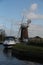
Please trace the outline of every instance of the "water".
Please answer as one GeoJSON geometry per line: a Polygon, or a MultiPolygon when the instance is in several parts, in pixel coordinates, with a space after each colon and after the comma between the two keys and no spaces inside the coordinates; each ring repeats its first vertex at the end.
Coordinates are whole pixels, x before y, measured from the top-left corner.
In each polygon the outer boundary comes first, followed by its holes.
{"type": "Polygon", "coordinates": [[[11,50],[11,49],[8,50],[4,49],[3,45],[0,45],[0,65],[43,65],[43,64],[41,64],[33,62],[20,60],[15,57],[12,57],[11,50]]]}

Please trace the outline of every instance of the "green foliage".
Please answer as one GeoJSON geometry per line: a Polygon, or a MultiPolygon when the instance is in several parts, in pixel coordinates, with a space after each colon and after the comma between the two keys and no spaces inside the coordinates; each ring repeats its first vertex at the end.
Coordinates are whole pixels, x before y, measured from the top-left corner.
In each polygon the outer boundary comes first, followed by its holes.
{"type": "Polygon", "coordinates": [[[34,37],[36,38],[31,38],[28,42],[27,44],[30,45],[34,45],[43,47],[43,38],[38,38],[34,37]]]}
{"type": "Polygon", "coordinates": [[[13,49],[18,49],[16,50],[28,52],[31,51],[29,52],[39,53],[43,53],[43,47],[41,47],[29,45],[22,44],[20,43],[21,44],[15,44],[17,45],[13,46],[13,49]]]}

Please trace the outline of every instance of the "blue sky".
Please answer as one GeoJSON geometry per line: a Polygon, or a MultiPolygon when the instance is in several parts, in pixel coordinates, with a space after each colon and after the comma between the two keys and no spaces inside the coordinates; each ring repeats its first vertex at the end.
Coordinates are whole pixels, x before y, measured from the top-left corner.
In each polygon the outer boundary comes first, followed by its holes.
{"type": "MultiPolygon", "coordinates": [[[[11,19],[14,21],[14,23],[19,23],[18,21],[23,19],[22,18],[23,17],[22,14],[23,14],[23,12],[26,12],[27,13],[27,11],[30,11],[30,9],[33,10],[31,9],[33,5],[33,7],[37,7],[35,8],[36,9],[36,11],[33,11],[31,12],[32,14],[33,15],[33,12],[36,18],[34,19],[34,16],[33,16],[33,19],[31,19],[32,22],[31,22],[31,25],[34,25],[34,29],[36,29],[37,25],[39,25],[39,26],[43,26],[43,0],[0,0],[0,25],[4,24],[7,28],[10,29],[10,25],[12,24],[9,21],[11,21],[11,19]],[[37,18],[36,16],[39,16],[40,15],[40,17],[37,18]],[[15,22],[15,20],[17,21],[15,22]],[[36,28],[35,25],[36,25],[36,28]],[[34,6],[34,5],[36,5],[34,6]],[[35,12],[35,13],[34,12],[35,12]],[[37,15],[36,15],[37,14],[37,15]]],[[[18,26],[16,25],[13,27],[15,29],[15,34],[17,29],[18,30],[18,26]],[[14,27],[15,27],[15,28],[14,27]]],[[[28,18],[27,14],[26,14],[26,17],[28,18]]],[[[39,35],[42,36],[43,34],[41,35],[41,33],[39,35]]],[[[28,12],[28,14],[30,14],[30,12],[28,12]]],[[[33,34],[34,34],[34,31],[33,31],[33,34]]],[[[31,30],[31,27],[30,27],[31,30]]],[[[42,27],[41,28],[42,29],[42,27]]],[[[30,15],[29,15],[30,16],[30,15]]],[[[30,17],[31,18],[31,17],[30,17]]],[[[39,29],[39,28],[38,28],[39,29]]],[[[32,32],[32,31],[31,32],[32,32]]],[[[30,35],[31,35],[31,34],[30,35]]],[[[34,36],[34,35],[33,36],[34,36]]]]}

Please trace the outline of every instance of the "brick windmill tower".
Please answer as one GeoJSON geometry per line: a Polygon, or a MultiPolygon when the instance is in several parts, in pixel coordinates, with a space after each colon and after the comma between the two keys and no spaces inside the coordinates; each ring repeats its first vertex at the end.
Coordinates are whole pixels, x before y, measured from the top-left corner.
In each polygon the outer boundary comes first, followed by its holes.
{"type": "Polygon", "coordinates": [[[31,22],[30,18],[29,21],[28,19],[26,23],[22,23],[20,27],[21,32],[20,37],[21,43],[23,41],[24,42],[28,42],[28,29],[29,25],[31,22]]]}

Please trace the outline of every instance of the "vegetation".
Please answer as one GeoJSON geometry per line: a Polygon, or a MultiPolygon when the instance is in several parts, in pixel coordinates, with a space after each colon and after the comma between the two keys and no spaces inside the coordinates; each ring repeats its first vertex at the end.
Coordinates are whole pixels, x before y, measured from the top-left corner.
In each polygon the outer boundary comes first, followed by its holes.
{"type": "Polygon", "coordinates": [[[0,42],[4,41],[5,40],[5,36],[4,35],[0,35],[0,42]]]}
{"type": "Polygon", "coordinates": [[[24,51],[29,52],[29,51],[37,53],[43,53],[43,47],[34,46],[30,45],[20,44],[21,43],[17,44],[12,48],[15,49],[16,49],[20,51],[24,51]]]}
{"type": "Polygon", "coordinates": [[[43,47],[43,38],[41,38],[37,36],[33,38],[30,38],[27,44],[30,45],[40,46],[43,47]]]}
{"type": "Polygon", "coordinates": [[[43,59],[43,47],[36,46],[28,45],[21,43],[19,44],[15,44],[17,45],[13,46],[12,51],[12,55],[18,57],[20,59],[29,60],[37,62],[43,63],[42,61],[43,59]]]}
{"type": "Polygon", "coordinates": [[[0,30],[0,43],[2,43],[5,39],[6,33],[5,35],[5,30],[1,29],[0,30]]]}

